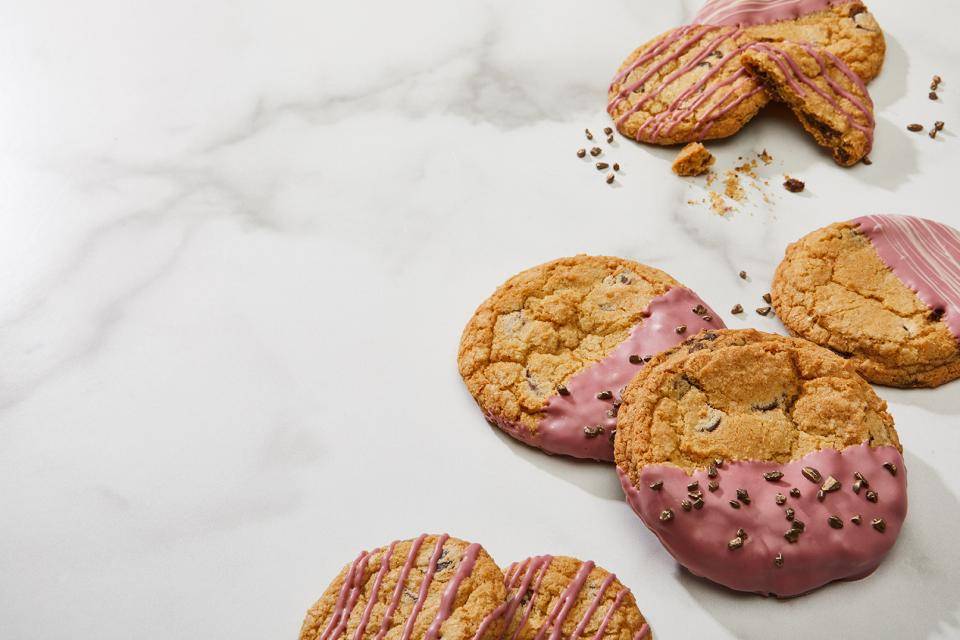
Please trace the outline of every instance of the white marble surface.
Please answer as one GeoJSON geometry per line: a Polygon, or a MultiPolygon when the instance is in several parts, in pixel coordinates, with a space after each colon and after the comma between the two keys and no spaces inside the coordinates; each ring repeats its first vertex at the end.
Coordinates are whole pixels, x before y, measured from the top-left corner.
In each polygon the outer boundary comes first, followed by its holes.
{"type": "MultiPolygon", "coordinates": [[[[960,9],[954,0],[870,2],[888,35],[887,67],[872,87],[880,121],[873,166],[843,170],[832,165],[784,114],[766,113],[737,137],[714,147],[726,168],[740,155],[769,148],[772,204],[749,205],[724,219],[686,201],[703,193],[668,173],[672,152],[620,142],[611,154],[625,169],[616,189],[574,156],[585,126],[603,128],[605,82],[631,47],[690,16],[697,3],[630,0],[332,2],[43,0],[0,5],[0,295],[0,637],[7,639],[294,638],[306,607],[356,550],[425,531],[445,531],[482,542],[502,564],[538,552],[573,554],[607,565],[632,587],[659,638],[943,638],[960,636],[960,480],[950,476],[960,455],[960,382],[932,391],[879,390],[896,416],[910,472],[911,512],[900,542],[874,577],[785,602],[727,593],[682,573],[623,503],[610,468],[547,458],[489,429],[456,375],[455,355],[461,329],[477,304],[510,273],[576,251],[622,255],[666,269],[724,311],[737,301],[756,307],[786,243],[825,223],[869,212],[915,213],[959,224],[956,190],[960,145],[960,51],[955,30],[960,9]],[[903,130],[908,122],[946,120],[947,132],[937,141],[903,130]],[[796,197],[774,185],[784,172],[806,179],[808,191],[796,197]],[[945,77],[938,104],[927,100],[927,83],[934,72],[945,77]]],[[[730,325],[783,331],[776,318],[725,316],[730,325]]]]}

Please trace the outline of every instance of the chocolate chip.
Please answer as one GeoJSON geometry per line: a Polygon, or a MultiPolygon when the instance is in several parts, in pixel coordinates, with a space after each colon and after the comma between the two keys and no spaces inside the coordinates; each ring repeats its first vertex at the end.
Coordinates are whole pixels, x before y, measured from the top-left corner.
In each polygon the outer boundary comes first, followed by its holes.
{"type": "Polygon", "coordinates": [[[740,504],[739,502],[735,500],[730,500],[732,501],[729,501],[730,506],[735,509],[739,509],[740,508],[740,504]]]}
{"type": "Polygon", "coordinates": [[[590,150],[590,155],[594,157],[598,156],[602,153],[602,149],[598,147],[592,147],[590,150]]]}
{"type": "Polygon", "coordinates": [[[716,491],[719,487],[719,483],[715,481],[710,481],[708,484],[708,489],[711,493],[712,492],[716,491]]]}
{"type": "Polygon", "coordinates": [[[699,485],[698,481],[693,481],[687,485],[687,490],[691,492],[699,490],[699,485]]]}
{"type": "Polygon", "coordinates": [[[862,520],[862,516],[858,514],[851,517],[851,522],[856,525],[860,525],[862,520]]]}
{"type": "Polygon", "coordinates": [[[805,184],[803,181],[793,178],[788,178],[783,184],[785,189],[792,193],[797,193],[802,192],[805,188],[805,184]]]}
{"type": "Polygon", "coordinates": [[[762,316],[766,316],[770,313],[771,309],[771,307],[767,306],[766,307],[756,308],[756,313],[762,316]]]}
{"type": "Polygon", "coordinates": [[[874,518],[871,523],[874,529],[880,532],[884,532],[886,528],[886,524],[884,518],[874,518]]]}
{"type": "Polygon", "coordinates": [[[578,158],[584,158],[586,154],[586,150],[583,148],[579,148],[576,153],[578,158]]]}
{"type": "Polygon", "coordinates": [[[852,488],[855,494],[859,494],[862,487],[863,486],[861,480],[857,480],[853,483],[852,488]]]}
{"type": "Polygon", "coordinates": [[[609,166],[609,164],[605,162],[597,162],[595,166],[597,170],[601,171],[607,169],[609,166]]]}
{"type": "Polygon", "coordinates": [[[746,280],[748,276],[747,277],[747,272],[743,270],[741,270],[738,275],[739,275],[740,278],[746,280]]]}
{"type": "Polygon", "coordinates": [[[715,465],[711,464],[708,468],[707,470],[707,474],[709,478],[714,478],[719,474],[715,465]]]}
{"type": "Polygon", "coordinates": [[[786,520],[790,521],[794,520],[795,516],[795,511],[793,508],[787,507],[785,510],[786,520]]]}
{"type": "Polygon", "coordinates": [[[853,474],[855,479],[860,482],[862,486],[867,487],[869,486],[869,483],[863,474],[858,471],[853,474]]]}
{"type": "Polygon", "coordinates": [[[613,133],[613,129],[610,127],[605,127],[603,130],[605,134],[609,136],[610,135],[613,133]]]}
{"type": "Polygon", "coordinates": [[[786,503],[787,499],[783,494],[777,493],[775,497],[775,501],[777,505],[781,505],[781,506],[786,503]]]}
{"type": "Polygon", "coordinates": [[[778,568],[782,567],[784,562],[784,559],[782,553],[779,553],[775,556],[774,561],[774,565],[778,568]]]}
{"type": "Polygon", "coordinates": [[[600,400],[608,400],[613,398],[613,393],[607,389],[596,394],[596,398],[600,400]]]}
{"type": "Polygon", "coordinates": [[[928,95],[929,99],[932,100],[938,100],[938,96],[936,92],[935,91],[931,91],[928,95]]]}
{"type": "Polygon", "coordinates": [[[765,302],[769,304],[772,302],[772,298],[770,293],[764,293],[762,297],[765,302]]]}
{"type": "Polygon", "coordinates": [[[923,131],[924,128],[922,124],[916,123],[912,123],[907,126],[907,129],[912,132],[918,132],[923,131]]]}
{"type": "Polygon", "coordinates": [[[561,385],[557,388],[557,390],[558,394],[562,396],[569,396],[570,392],[565,386],[561,385]]]}
{"type": "Polygon", "coordinates": [[[739,528],[736,535],[744,540],[746,540],[748,536],[744,529],[743,528],[739,528]]]}
{"type": "Polygon", "coordinates": [[[771,482],[778,481],[783,477],[783,473],[779,471],[770,471],[772,472],[767,472],[763,474],[764,479],[771,482]]]}
{"type": "Polygon", "coordinates": [[[840,517],[835,515],[831,515],[828,519],[828,522],[831,527],[835,529],[842,529],[844,525],[843,521],[840,517]]]}
{"type": "Polygon", "coordinates": [[[704,505],[704,502],[702,498],[697,498],[693,503],[694,508],[698,510],[702,509],[704,505]]]}
{"type": "Polygon", "coordinates": [[[793,529],[801,531],[801,532],[805,530],[805,524],[803,521],[797,520],[793,520],[791,526],[793,529]]]}
{"type": "Polygon", "coordinates": [[[593,135],[590,131],[589,129],[585,129],[585,135],[588,141],[589,140],[593,140],[593,135]]]}
{"type": "Polygon", "coordinates": [[[743,312],[743,307],[738,303],[733,306],[731,310],[732,315],[733,314],[739,314],[743,312]]]}
{"type": "Polygon", "coordinates": [[[681,503],[681,507],[684,511],[689,512],[692,508],[692,503],[688,500],[684,499],[681,503]]]}
{"type": "Polygon", "coordinates": [[[741,537],[736,537],[728,542],[728,549],[733,550],[740,549],[743,545],[744,541],[741,537]]]}
{"type": "Polygon", "coordinates": [[[832,492],[837,491],[841,488],[841,483],[837,479],[832,476],[828,476],[828,478],[824,482],[821,487],[821,491],[828,493],[832,492]]]}
{"type": "Polygon", "coordinates": [[[650,484],[649,487],[651,490],[658,491],[663,487],[663,482],[661,479],[650,484]]]}
{"type": "Polygon", "coordinates": [[[892,476],[896,476],[898,470],[897,465],[891,462],[887,462],[882,465],[892,476]]]}
{"type": "Polygon", "coordinates": [[[676,334],[682,334],[686,332],[687,328],[686,325],[680,324],[682,325],[678,325],[675,329],[676,334]]]}
{"type": "Polygon", "coordinates": [[[738,488],[736,491],[737,498],[742,502],[747,505],[749,505],[751,501],[746,489],[738,488]]]}
{"type": "Polygon", "coordinates": [[[719,458],[715,458],[714,460],[714,464],[717,468],[721,468],[723,465],[723,459],[719,458]]]}
{"type": "Polygon", "coordinates": [[[801,497],[801,493],[799,489],[797,488],[792,488],[790,491],[790,495],[795,498],[797,498],[801,497]]]}
{"type": "Polygon", "coordinates": [[[604,428],[599,425],[594,426],[585,426],[583,429],[585,437],[589,439],[592,439],[600,435],[604,432],[604,428]]]}
{"type": "Polygon", "coordinates": [[[701,315],[702,315],[706,314],[707,310],[702,304],[697,304],[692,310],[694,314],[701,315]]]}
{"type": "Polygon", "coordinates": [[[618,163],[614,163],[612,167],[615,172],[619,172],[620,170],[620,164],[618,163]]]}
{"type": "Polygon", "coordinates": [[[822,476],[818,470],[812,467],[807,466],[803,468],[801,472],[803,476],[811,482],[816,483],[820,483],[822,479],[822,476]]]}
{"type": "Polygon", "coordinates": [[[866,498],[869,502],[876,503],[878,502],[878,495],[876,491],[872,490],[868,490],[865,495],[866,498]]]}
{"type": "Polygon", "coordinates": [[[798,541],[801,531],[794,529],[790,529],[784,534],[784,538],[790,543],[795,543],[798,541]]]}
{"type": "Polygon", "coordinates": [[[707,322],[711,322],[713,319],[714,318],[710,315],[706,315],[702,316],[703,321],[707,322]]]}
{"type": "Polygon", "coordinates": [[[871,159],[869,157],[865,156],[861,161],[863,164],[869,166],[873,164],[871,159]]]}
{"type": "Polygon", "coordinates": [[[674,515],[673,511],[669,509],[666,509],[661,512],[659,517],[662,522],[667,522],[673,519],[674,515]]]}
{"type": "Polygon", "coordinates": [[[611,173],[610,173],[606,176],[605,180],[607,184],[612,184],[615,180],[615,174],[611,173]]]}
{"type": "Polygon", "coordinates": [[[629,361],[631,364],[635,364],[637,365],[642,363],[643,362],[642,358],[638,355],[630,355],[629,357],[629,361]]]}
{"type": "Polygon", "coordinates": [[[945,125],[943,121],[936,121],[934,124],[934,129],[938,131],[942,131],[943,130],[945,125]]]}
{"type": "Polygon", "coordinates": [[[611,135],[607,137],[606,141],[608,144],[612,144],[614,140],[613,136],[611,135]]]}

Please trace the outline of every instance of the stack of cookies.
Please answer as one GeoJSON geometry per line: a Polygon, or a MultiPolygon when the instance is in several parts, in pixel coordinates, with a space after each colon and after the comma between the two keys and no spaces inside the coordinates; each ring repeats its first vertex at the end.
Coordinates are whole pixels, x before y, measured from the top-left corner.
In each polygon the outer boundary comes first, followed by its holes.
{"type": "Polygon", "coordinates": [[[737,590],[784,597],[800,595],[832,581],[861,578],[871,573],[894,545],[907,512],[906,471],[893,418],[867,381],[898,386],[933,386],[960,376],[960,232],[938,222],[903,216],[867,216],[818,230],[789,247],[772,284],[772,305],[794,337],[728,328],[704,300],[663,271],[621,258],[582,255],[546,263],[512,277],[478,308],[463,332],[459,355],[460,374],[489,422],[520,441],[549,453],[615,463],[628,504],[674,557],[691,572],[737,590]]]}

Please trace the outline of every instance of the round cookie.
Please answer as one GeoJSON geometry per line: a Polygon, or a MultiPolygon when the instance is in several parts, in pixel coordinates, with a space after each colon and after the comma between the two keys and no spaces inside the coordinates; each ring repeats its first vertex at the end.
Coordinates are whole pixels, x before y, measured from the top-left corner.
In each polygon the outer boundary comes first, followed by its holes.
{"type": "Polygon", "coordinates": [[[656,358],[628,385],[620,412],[616,452],[618,470],[628,503],[677,561],[693,573],[736,590],[787,597],[803,594],[832,581],[863,578],[874,570],[894,544],[907,511],[906,476],[897,434],[885,404],[846,360],[805,340],[747,330],[706,331],[656,358]]]}
{"type": "Polygon", "coordinates": [[[741,63],[741,55],[754,43],[800,42],[818,47],[837,57],[866,82],[875,77],[881,68],[885,52],[883,34],[873,17],[860,0],[711,0],[695,17],[692,24],[668,31],[632,52],[621,66],[609,87],[607,109],[621,134],[643,142],[666,145],[726,137],[735,133],[770,100],[766,91],[741,63]]]}
{"type": "Polygon", "coordinates": [[[532,640],[542,638],[556,638],[606,640],[651,640],[652,634],[630,591],[612,574],[589,561],[584,562],[570,557],[534,556],[521,562],[511,564],[505,571],[506,599],[502,607],[486,621],[491,625],[496,621],[503,622],[503,631],[500,637],[518,640],[532,640]]]}
{"type": "Polygon", "coordinates": [[[424,534],[412,540],[401,541],[361,554],[343,569],[307,613],[300,635],[300,640],[374,639],[405,640],[412,638],[428,640],[483,640],[495,638],[502,625],[486,623],[483,634],[478,633],[482,624],[503,602],[506,595],[502,572],[480,545],[449,537],[424,534]]]}
{"type": "Polygon", "coordinates": [[[862,376],[874,383],[900,387],[933,387],[960,377],[960,232],[943,224],[914,217],[881,215],[859,218],[821,228],[789,246],[775,274],[771,293],[777,314],[790,332],[829,348],[850,361],[862,376]]]}
{"type": "Polygon", "coordinates": [[[551,453],[612,462],[616,418],[621,390],[649,358],[705,328],[723,328],[723,322],[699,297],[660,270],[620,258],[582,255],[542,264],[512,277],[478,308],[464,330],[459,351],[458,366],[466,385],[488,420],[518,440],[551,453]]]}

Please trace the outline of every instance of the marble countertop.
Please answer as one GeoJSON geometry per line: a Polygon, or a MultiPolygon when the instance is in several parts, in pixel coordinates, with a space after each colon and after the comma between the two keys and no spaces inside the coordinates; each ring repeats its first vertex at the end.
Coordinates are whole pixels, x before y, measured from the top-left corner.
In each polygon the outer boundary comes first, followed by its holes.
{"type": "MultiPolygon", "coordinates": [[[[579,252],[621,255],[668,270],[720,310],[757,307],[787,243],[826,223],[872,212],[912,213],[960,225],[956,194],[960,144],[960,53],[955,32],[960,6],[952,0],[869,0],[889,43],[886,67],[871,87],[879,126],[872,166],[838,169],[780,109],[768,110],[736,137],[711,146],[723,171],[765,149],[775,158],[725,217],[704,206],[705,181],[673,178],[668,168],[674,152],[618,140],[606,154],[624,167],[613,187],[576,155],[585,127],[604,128],[605,85],[624,55],[643,40],[692,16],[698,2],[486,0],[340,3],[248,0],[62,3],[43,0],[0,7],[1,176],[0,294],[0,637],[12,639],[295,638],[305,609],[356,551],[424,531],[444,531],[483,543],[501,564],[544,551],[590,558],[615,571],[634,591],[658,638],[944,638],[960,636],[960,481],[950,477],[960,457],[960,382],[930,391],[879,390],[897,420],[910,473],[910,514],[899,542],[875,576],[786,601],[733,594],[682,572],[629,510],[610,467],[545,457],[488,428],[458,377],[455,360],[460,331],[475,307],[507,276],[542,261],[579,252]],[[946,121],[939,140],[905,131],[906,123],[946,121]],[[806,180],[808,190],[796,196],[779,187],[785,173],[806,180]],[[937,103],[926,98],[932,74],[945,78],[937,103]]],[[[784,331],[776,317],[722,314],[729,326],[784,331]]]]}

